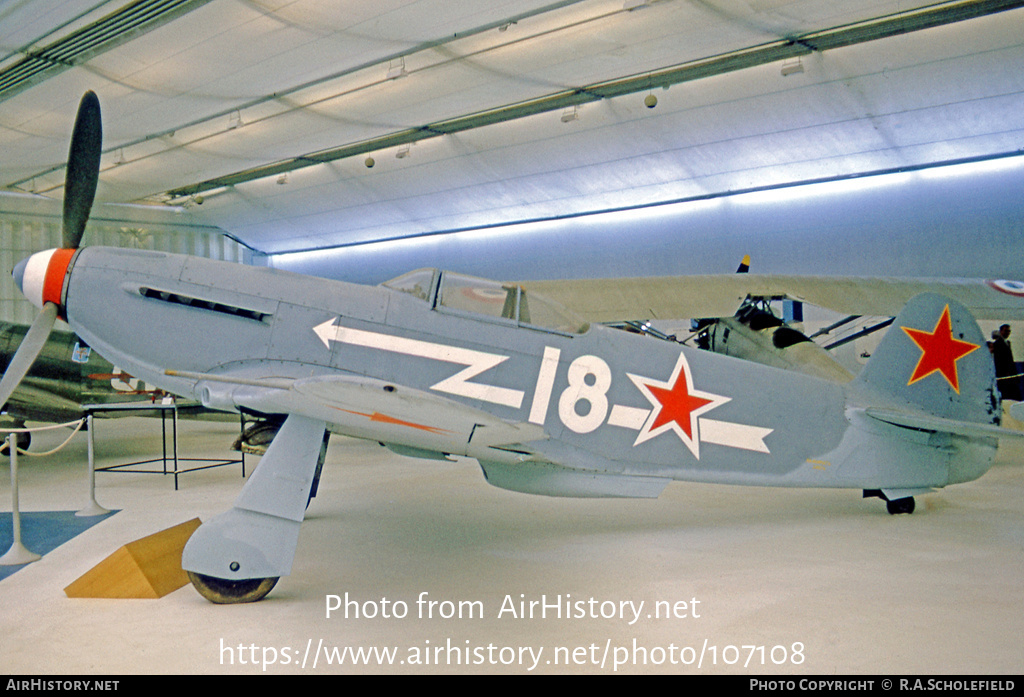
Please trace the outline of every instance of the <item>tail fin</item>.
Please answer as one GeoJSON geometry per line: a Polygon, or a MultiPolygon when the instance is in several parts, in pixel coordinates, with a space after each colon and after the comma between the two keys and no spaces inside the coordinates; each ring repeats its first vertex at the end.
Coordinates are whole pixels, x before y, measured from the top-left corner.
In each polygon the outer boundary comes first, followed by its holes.
{"type": "Polygon", "coordinates": [[[980,329],[970,312],[961,304],[935,294],[922,294],[911,299],[897,317],[876,351],[853,384],[891,401],[893,409],[910,406],[921,412],[942,419],[997,426],[1000,422],[1000,400],[996,387],[993,360],[980,329]]]}

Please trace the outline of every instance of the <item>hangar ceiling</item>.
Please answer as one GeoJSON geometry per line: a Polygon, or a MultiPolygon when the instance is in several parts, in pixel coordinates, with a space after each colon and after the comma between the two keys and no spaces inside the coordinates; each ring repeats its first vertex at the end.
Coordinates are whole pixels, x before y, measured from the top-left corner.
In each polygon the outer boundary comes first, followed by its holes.
{"type": "Polygon", "coordinates": [[[68,137],[78,99],[87,88],[98,92],[105,115],[105,145],[98,197],[100,204],[135,204],[219,227],[255,250],[271,254],[667,202],[800,182],[1019,154],[1024,146],[1024,13],[1024,2],[872,0],[447,0],[109,0],[7,0],[0,5],[0,207],[12,199],[61,198],[68,137]]]}

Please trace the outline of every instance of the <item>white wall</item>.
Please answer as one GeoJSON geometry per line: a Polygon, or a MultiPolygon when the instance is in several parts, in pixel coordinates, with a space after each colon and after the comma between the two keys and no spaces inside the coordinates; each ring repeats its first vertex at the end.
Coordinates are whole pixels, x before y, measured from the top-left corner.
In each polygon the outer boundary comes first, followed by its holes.
{"type": "MultiPolygon", "coordinates": [[[[94,209],[83,237],[83,246],[94,245],[130,247],[191,254],[205,257],[242,262],[250,261],[248,250],[215,228],[192,224],[185,216],[169,212],[160,213],[98,205],[94,209]]],[[[31,323],[38,311],[22,296],[11,275],[14,265],[34,252],[59,247],[61,243],[60,202],[5,194],[0,197],[0,320],[26,324],[31,323]]]]}
{"type": "Polygon", "coordinates": [[[472,232],[465,232],[311,253],[269,256],[271,266],[316,275],[373,284],[418,267],[436,266],[503,280],[588,276],[660,275],[733,272],[743,254],[752,255],[752,272],[781,273],[922,276],[957,276],[1024,279],[1024,156],[973,164],[733,196],[653,208],[472,232]]]}

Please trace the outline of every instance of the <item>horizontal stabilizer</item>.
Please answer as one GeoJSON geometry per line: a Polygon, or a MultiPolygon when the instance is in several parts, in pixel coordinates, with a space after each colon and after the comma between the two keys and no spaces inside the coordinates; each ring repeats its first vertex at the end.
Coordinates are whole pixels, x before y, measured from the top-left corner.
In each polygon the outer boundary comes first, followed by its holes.
{"type": "Polygon", "coordinates": [[[866,408],[865,413],[876,420],[905,428],[957,435],[972,438],[1007,438],[1024,439],[1024,432],[1007,429],[998,426],[961,421],[922,414],[875,408],[866,408]]]}

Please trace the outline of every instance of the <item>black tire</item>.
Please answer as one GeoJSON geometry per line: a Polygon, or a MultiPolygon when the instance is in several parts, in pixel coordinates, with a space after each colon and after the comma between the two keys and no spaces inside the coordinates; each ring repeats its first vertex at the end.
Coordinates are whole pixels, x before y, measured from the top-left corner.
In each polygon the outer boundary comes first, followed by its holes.
{"type": "Polygon", "coordinates": [[[231,604],[253,602],[260,600],[270,592],[278,581],[279,577],[233,580],[222,579],[187,571],[189,579],[198,592],[206,599],[216,604],[231,604]]]}
{"type": "Polygon", "coordinates": [[[912,514],[915,509],[915,501],[913,497],[907,497],[887,502],[887,510],[891,515],[906,514],[912,514]]]}

